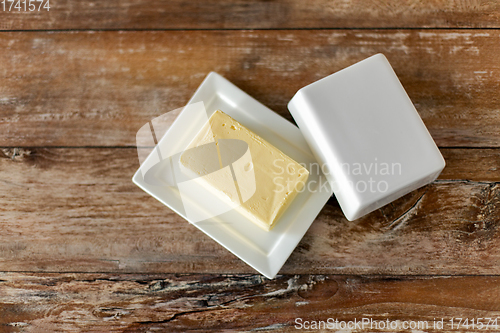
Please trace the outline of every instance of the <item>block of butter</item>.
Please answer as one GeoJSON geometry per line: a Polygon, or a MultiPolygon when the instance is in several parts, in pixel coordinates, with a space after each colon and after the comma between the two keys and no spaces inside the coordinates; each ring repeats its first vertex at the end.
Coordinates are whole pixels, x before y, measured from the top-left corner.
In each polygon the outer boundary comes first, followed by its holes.
{"type": "Polygon", "coordinates": [[[294,160],[223,112],[218,110],[210,117],[208,121],[180,156],[180,167],[182,172],[197,180],[212,193],[226,202],[232,203],[239,212],[251,221],[269,232],[296,196],[304,187],[309,175],[308,170],[294,160]]]}

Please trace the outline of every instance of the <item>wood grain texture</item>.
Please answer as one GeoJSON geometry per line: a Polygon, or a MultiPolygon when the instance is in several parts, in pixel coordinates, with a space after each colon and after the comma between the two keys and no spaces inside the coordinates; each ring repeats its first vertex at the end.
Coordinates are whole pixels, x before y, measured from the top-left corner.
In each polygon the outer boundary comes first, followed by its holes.
{"type": "MultiPolygon", "coordinates": [[[[73,148],[63,149],[33,148],[29,149],[3,149],[0,166],[0,271],[93,272],[250,273],[252,269],[193,226],[132,184],[131,178],[138,166],[136,148],[73,148]]],[[[500,185],[496,169],[499,165],[500,149],[443,149],[448,166],[438,181],[412,193],[381,209],[354,222],[347,222],[334,198],[325,206],[281,271],[287,274],[309,273],[320,274],[500,274],[500,267],[500,185]]]]}
{"type": "MultiPolygon", "coordinates": [[[[369,319],[377,321],[426,321],[429,329],[413,330],[413,332],[471,332],[464,327],[451,329],[449,319],[458,317],[479,318],[492,317],[497,319],[500,314],[500,277],[408,277],[312,275],[282,275],[271,281],[258,275],[246,275],[92,274],[54,274],[0,273],[0,328],[4,332],[69,332],[83,331],[102,332],[152,332],[157,331],[180,332],[200,331],[207,332],[262,331],[295,331],[296,317],[306,321],[326,321],[330,318],[342,321],[369,319]],[[444,319],[446,325],[443,330],[433,328],[433,321],[444,319]]],[[[364,330],[356,329],[348,332],[373,332],[378,331],[367,326],[364,330]]],[[[494,327],[490,327],[489,332],[498,331],[494,327]]],[[[408,332],[412,330],[382,330],[408,332]]]]}
{"type": "Polygon", "coordinates": [[[131,32],[40,32],[0,34],[0,122],[0,141],[3,146],[134,146],[136,131],[145,123],[155,117],[184,105],[209,71],[217,71],[263,103],[291,120],[286,104],[299,88],[378,52],[385,52],[438,145],[442,147],[500,147],[500,112],[498,94],[500,90],[500,32],[496,30],[446,31],[318,31],[301,30],[297,31],[205,31],[131,32]]]}
{"type": "MultiPolygon", "coordinates": [[[[449,318],[500,318],[500,19],[500,2],[477,0],[380,0],[370,1],[348,0],[213,0],[203,1],[115,0],[103,1],[50,0],[51,12],[0,12],[0,243],[0,332],[223,332],[250,331],[295,332],[295,317],[307,320],[409,320],[429,322],[429,326],[412,332],[469,332],[475,329],[449,327],[449,318]],[[334,198],[326,204],[275,280],[267,280],[187,222],[132,184],[131,178],[138,166],[135,136],[138,129],[153,118],[183,106],[209,71],[216,71],[291,121],[286,104],[299,88],[380,51],[387,56],[448,162],[438,180],[356,221],[347,222],[334,198]],[[433,329],[433,320],[445,319],[445,329],[433,329]]],[[[372,327],[349,332],[374,332],[372,327]]],[[[500,331],[500,327],[490,327],[489,332],[500,331]]],[[[166,123],[175,119],[172,111],[166,123]]]]}
{"type": "Polygon", "coordinates": [[[114,0],[102,1],[50,0],[50,11],[43,10],[39,12],[0,12],[0,29],[7,30],[104,29],[219,29],[334,28],[441,27],[479,28],[486,27],[499,27],[500,5],[495,1],[471,0],[434,0],[428,1],[406,0],[374,1],[346,0],[310,0],[306,1],[294,0],[265,1],[247,0],[200,1],[176,0],[163,1],[157,0],[114,0]]]}
{"type": "Polygon", "coordinates": [[[461,180],[476,181],[480,182],[484,181],[495,182],[500,182],[500,150],[496,149],[441,149],[441,152],[446,161],[446,166],[442,173],[440,174],[439,179],[446,180],[461,180]]]}

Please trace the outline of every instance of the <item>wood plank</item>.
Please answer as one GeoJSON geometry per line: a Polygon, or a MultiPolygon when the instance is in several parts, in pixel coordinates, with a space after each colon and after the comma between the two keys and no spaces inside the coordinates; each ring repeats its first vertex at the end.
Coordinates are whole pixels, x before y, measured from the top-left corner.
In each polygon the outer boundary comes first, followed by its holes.
{"type": "Polygon", "coordinates": [[[459,179],[459,180],[500,182],[500,150],[496,149],[440,149],[446,162],[446,167],[438,178],[441,179],[453,180],[459,179]]]}
{"type": "MultiPolygon", "coordinates": [[[[451,327],[450,319],[459,317],[472,319],[489,317],[497,319],[497,324],[490,325],[487,331],[499,331],[498,320],[500,305],[500,276],[487,276],[453,277],[448,276],[428,277],[394,277],[374,276],[370,277],[327,275],[282,275],[271,281],[256,275],[176,275],[164,274],[150,275],[130,274],[36,274],[0,273],[0,326],[4,332],[77,331],[106,331],[141,332],[161,330],[184,332],[197,330],[222,332],[235,330],[296,331],[296,325],[310,321],[326,321],[330,318],[346,322],[368,320],[389,322],[400,321],[399,325],[421,320],[420,329],[413,332],[471,332],[465,327],[451,327]],[[443,319],[443,330],[433,325],[443,319]]],[[[355,332],[379,332],[367,323],[365,327],[349,330],[355,332]]],[[[412,331],[401,326],[399,330],[379,330],[384,331],[412,331]]]]}
{"type": "Polygon", "coordinates": [[[50,11],[44,10],[31,12],[7,11],[0,11],[0,29],[6,30],[87,29],[223,29],[314,28],[350,28],[425,27],[466,28],[499,27],[500,3],[493,1],[463,1],[443,0],[423,1],[409,0],[372,1],[340,0],[312,0],[308,1],[292,0],[266,1],[244,0],[215,0],[203,1],[171,0],[167,1],[151,0],[112,0],[104,1],[90,0],[85,2],[70,0],[50,0],[50,11]]]}
{"type": "MultiPolygon", "coordinates": [[[[58,149],[34,148],[17,150],[3,149],[0,161],[0,271],[95,272],[252,273],[252,269],[170,210],[132,184],[131,178],[138,165],[135,148],[80,148],[58,149]]],[[[354,222],[347,222],[334,198],[327,204],[283,268],[281,273],[348,274],[500,274],[500,232],[498,228],[500,207],[500,186],[497,172],[492,171],[499,165],[500,149],[443,149],[448,165],[440,180],[354,222]]]]}
{"type": "Polygon", "coordinates": [[[135,32],[58,32],[4,33],[0,35],[0,121],[0,141],[3,146],[134,146],[136,130],[151,119],[185,104],[209,71],[217,71],[286,118],[291,119],[286,104],[299,88],[378,52],[384,52],[390,60],[438,145],[445,147],[500,147],[500,110],[498,106],[498,92],[500,88],[500,31],[447,31],[436,30],[396,31],[300,31],[203,31],[135,32]]]}

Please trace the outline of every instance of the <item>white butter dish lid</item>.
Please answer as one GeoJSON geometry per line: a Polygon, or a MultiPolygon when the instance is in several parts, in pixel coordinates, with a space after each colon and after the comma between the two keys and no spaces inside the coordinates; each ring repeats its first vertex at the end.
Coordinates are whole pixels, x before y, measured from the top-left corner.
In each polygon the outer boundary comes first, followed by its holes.
{"type": "Polygon", "coordinates": [[[320,168],[326,176],[343,211],[348,220],[354,220],[377,209],[410,192],[435,180],[446,164],[444,159],[384,54],[377,54],[300,89],[288,104],[288,108],[319,163],[309,168],[320,168]]]}

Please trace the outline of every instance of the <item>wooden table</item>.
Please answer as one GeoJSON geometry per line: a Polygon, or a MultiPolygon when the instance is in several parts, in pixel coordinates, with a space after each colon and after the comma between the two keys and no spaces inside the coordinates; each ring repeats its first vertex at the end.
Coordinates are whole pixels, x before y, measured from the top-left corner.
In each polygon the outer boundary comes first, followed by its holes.
{"type": "MultiPolygon", "coordinates": [[[[320,0],[236,1],[51,0],[49,12],[0,12],[0,210],[0,332],[122,331],[127,332],[179,331],[295,331],[298,324],[314,329],[314,322],[367,320],[407,323],[428,322],[424,332],[479,331],[478,327],[450,326],[451,318],[498,318],[500,312],[500,2],[479,0],[389,1],[320,0]],[[136,130],[153,118],[185,104],[207,73],[215,70],[278,113],[291,120],[286,104],[299,88],[380,51],[387,56],[448,163],[438,180],[357,221],[347,222],[334,198],[326,205],[274,281],[265,278],[130,182],[139,165],[135,145],[136,130]],[[443,319],[444,329],[433,325],[443,319]]],[[[373,331],[368,326],[350,331],[373,331]]]]}

